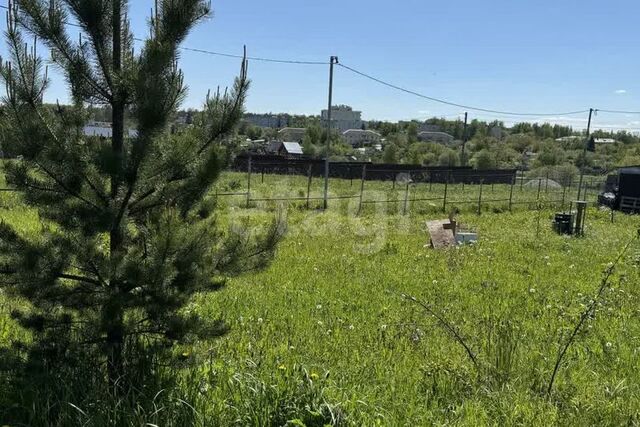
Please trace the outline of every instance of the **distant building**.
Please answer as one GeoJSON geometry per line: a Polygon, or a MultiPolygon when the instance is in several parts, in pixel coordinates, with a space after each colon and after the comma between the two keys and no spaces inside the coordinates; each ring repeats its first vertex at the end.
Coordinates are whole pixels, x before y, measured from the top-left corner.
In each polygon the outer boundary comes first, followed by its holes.
{"type": "Polygon", "coordinates": [[[418,133],[418,139],[421,141],[433,142],[442,143],[450,143],[454,141],[454,137],[450,134],[443,132],[423,131],[418,133]]]}
{"type": "Polygon", "coordinates": [[[287,127],[289,125],[290,117],[288,114],[260,114],[248,113],[244,115],[244,121],[254,126],[265,128],[271,128],[278,129],[287,127]]]}
{"type": "Polygon", "coordinates": [[[558,138],[555,139],[556,142],[571,142],[577,140],[581,140],[585,138],[581,136],[572,135],[574,136],[566,136],[558,138]]]}
{"type": "Polygon", "coordinates": [[[353,147],[361,147],[367,145],[373,145],[381,143],[381,136],[379,133],[369,130],[354,129],[350,129],[342,133],[347,143],[348,143],[353,147]]]}
{"type": "MultiPolygon", "coordinates": [[[[362,129],[364,123],[361,118],[361,111],[353,111],[352,107],[344,105],[332,106],[332,128],[343,132],[352,129],[362,129]]],[[[328,110],[321,110],[321,120],[323,127],[327,127],[328,117],[328,110]]]]}
{"type": "Polygon", "coordinates": [[[285,141],[290,141],[297,142],[301,143],[306,133],[306,128],[294,128],[286,127],[279,130],[278,133],[278,139],[285,141]]]}
{"type": "Polygon", "coordinates": [[[303,155],[303,150],[300,144],[296,142],[281,142],[278,148],[277,153],[282,156],[291,157],[299,157],[303,155]]]}
{"type": "Polygon", "coordinates": [[[597,144],[615,144],[617,141],[615,139],[609,138],[595,138],[594,141],[597,144]]]}
{"type": "MultiPolygon", "coordinates": [[[[112,126],[110,122],[89,122],[83,129],[83,134],[86,136],[92,136],[104,138],[112,138],[112,126]]],[[[133,129],[129,129],[125,131],[125,136],[133,138],[137,136],[137,130],[133,129]]]]}
{"type": "Polygon", "coordinates": [[[266,154],[277,154],[281,144],[281,142],[277,141],[271,141],[265,145],[265,150],[266,154]]]}

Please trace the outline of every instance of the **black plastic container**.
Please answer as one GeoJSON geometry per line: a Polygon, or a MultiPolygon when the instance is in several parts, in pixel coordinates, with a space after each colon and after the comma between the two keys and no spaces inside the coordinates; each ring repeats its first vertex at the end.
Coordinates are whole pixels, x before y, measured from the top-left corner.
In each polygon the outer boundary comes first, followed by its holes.
{"type": "Polygon", "coordinates": [[[560,234],[564,234],[569,235],[573,234],[574,215],[569,213],[556,213],[554,220],[553,227],[556,232],[560,234]]]}

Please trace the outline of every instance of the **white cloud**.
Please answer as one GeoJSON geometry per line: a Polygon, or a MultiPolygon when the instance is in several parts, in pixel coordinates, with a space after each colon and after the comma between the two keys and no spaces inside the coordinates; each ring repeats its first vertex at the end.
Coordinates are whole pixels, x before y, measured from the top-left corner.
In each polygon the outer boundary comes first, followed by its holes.
{"type": "Polygon", "coordinates": [[[615,94],[625,94],[628,92],[624,89],[619,89],[614,91],[615,94]]]}

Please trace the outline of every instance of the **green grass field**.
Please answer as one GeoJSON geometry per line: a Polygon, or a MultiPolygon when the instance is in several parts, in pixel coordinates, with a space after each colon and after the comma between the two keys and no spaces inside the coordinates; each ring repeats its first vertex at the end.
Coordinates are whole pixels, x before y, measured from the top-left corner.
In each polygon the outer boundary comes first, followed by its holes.
{"type": "MultiPolygon", "coordinates": [[[[373,181],[365,181],[362,190],[362,213],[381,213],[385,215],[405,212],[405,198],[407,199],[406,213],[429,214],[457,209],[462,212],[477,213],[479,204],[482,212],[501,212],[509,210],[510,204],[512,210],[537,209],[539,205],[543,207],[568,208],[570,203],[577,195],[577,179],[572,187],[556,188],[549,186],[543,177],[541,181],[518,178],[515,186],[501,184],[482,185],[412,183],[408,186],[400,183],[373,181]]],[[[251,184],[248,186],[248,173],[226,173],[218,183],[215,190],[219,197],[222,206],[247,207],[246,192],[250,186],[251,207],[269,210],[293,207],[306,208],[309,194],[309,207],[323,207],[324,182],[321,177],[313,177],[310,183],[307,177],[295,175],[264,175],[257,173],[251,174],[251,184]]],[[[329,185],[330,204],[333,209],[348,215],[356,215],[360,208],[361,181],[355,180],[331,179],[329,185]]],[[[589,202],[595,203],[602,184],[602,177],[585,177],[583,190],[589,202]]]]}
{"type": "MultiPolygon", "coordinates": [[[[638,308],[640,245],[633,242],[617,267],[595,313],[578,334],[559,371],[551,396],[545,394],[560,346],[567,340],[583,311],[596,294],[607,266],[637,233],[638,218],[618,214],[612,224],[610,213],[589,209],[584,238],[558,236],[550,230],[551,209],[539,210],[527,203],[508,213],[508,202],[486,204],[480,217],[475,214],[478,187],[449,188],[452,205],[461,209],[459,221],[479,231],[480,243],[439,252],[426,247],[425,220],[442,217],[442,202],[411,202],[407,215],[402,215],[404,188],[391,189],[391,183],[366,183],[367,190],[399,202],[369,205],[357,216],[358,198],[332,201],[329,212],[305,208],[306,201],[284,202],[252,202],[247,210],[245,196],[221,196],[220,211],[223,225],[244,221],[262,225],[278,213],[285,217],[290,229],[269,269],[232,279],[224,291],[197,298],[189,309],[213,317],[222,316],[232,328],[227,337],[178,350],[197,362],[181,372],[181,387],[171,393],[176,408],[189,404],[196,425],[484,425],[640,425],[640,312],[638,308]],[[431,314],[405,296],[412,296],[427,304],[455,328],[476,358],[475,364],[460,343],[431,314]]],[[[252,198],[306,197],[305,177],[266,177],[263,184],[258,174],[252,181],[252,198]]],[[[17,195],[0,194],[0,218],[19,226],[25,233],[38,230],[38,215],[22,206],[17,195]]],[[[64,396],[58,397],[80,426],[100,423],[90,397],[67,403],[64,396]]],[[[7,345],[21,333],[7,316],[15,301],[0,298],[0,344],[7,345]]],[[[217,192],[243,192],[244,174],[227,173],[219,181],[217,192]]],[[[165,425],[170,406],[155,414],[134,414],[135,422],[165,425]]],[[[330,188],[335,195],[359,195],[359,182],[337,181],[330,188]]],[[[509,186],[483,189],[488,199],[508,199],[509,186]]],[[[411,190],[419,195],[440,194],[440,187],[421,184],[411,190]]],[[[313,180],[312,197],[321,196],[321,181],[313,180]]],[[[513,196],[535,200],[537,188],[513,196]]]]}

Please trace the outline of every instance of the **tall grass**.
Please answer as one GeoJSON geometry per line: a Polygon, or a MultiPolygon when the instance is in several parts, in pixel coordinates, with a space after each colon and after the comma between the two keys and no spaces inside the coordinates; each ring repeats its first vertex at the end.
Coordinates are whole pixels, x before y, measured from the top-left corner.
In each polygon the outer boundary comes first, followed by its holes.
{"type": "MultiPolygon", "coordinates": [[[[637,368],[640,330],[639,309],[640,250],[633,245],[621,259],[607,286],[573,339],[554,381],[552,399],[545,397],[559,348],[566,343],[580,318],[594,300],[594,284],[600,283],[602,272],[637,228],[637,217],[618,215],[613,225],[607,212],[590,209],[584,238],[560,237],[551,231],[552,210],[533,212],[520,208],[497,215],[485,209],[480,217],[471,209],[463,209],[458,220],[480,232],[478,244],[440,252],[428,249],[424,220],[442,217],[442,206],[411,205],[408,215],[402,215],[403,193],[394,192],[399,203],[383,208],[371,203],[357,216],[352,199],[332,203],[328,213],[307,209],[304,201],[291,203],[258,203],[246,208],[246,198],[230,196],[219,199],[220,225],[231,226],[236,220],[258,223],[284,208],[290,231],[270,269],[230,280],[227,290],[214,295],[196,297],[189,309],[207,317],[222,314],[232,329],[225,338],[181,347],[174,355],[182,364],[158,363],[146,382],[141,381],[128,398],[117,401],[98,382],[100,371],[96,362],[38,375],[28,372],[22,377],[17,366],[2,374],[0,392],[0,421],[12,425],[337,425],[637,425],[640,421],[640,372],[637,368]],[[402,293],[433,305],[476,355],[477,369],[463,346],[421,307],[396,297],[402,293]]],[[[10,344],[24,334],[9,317],[10,309],[22,303],[0,295],[0,346],[10,355],[20,355],[10,344]]],[[[39,224],[38,215],[15,202],[0,207],[0,218],[21,226],[25,233],[35,232],[39,224]]],[[[279,185],[276,177],[266,177],[263,190],[268,196],[291,191],[279,185]]],[[[390,183],[365,183],[369,187],[394,194],[390,183]]],[[[226,174],[220,183],[219,192],[239,174],[226,174]]],[[[352,191],[348,181],[333,189],[340,194],[352,191]]],[[[476,197],[469,186],[458,197],[476,197]]]]}

